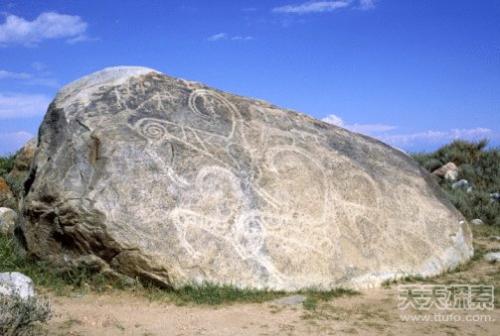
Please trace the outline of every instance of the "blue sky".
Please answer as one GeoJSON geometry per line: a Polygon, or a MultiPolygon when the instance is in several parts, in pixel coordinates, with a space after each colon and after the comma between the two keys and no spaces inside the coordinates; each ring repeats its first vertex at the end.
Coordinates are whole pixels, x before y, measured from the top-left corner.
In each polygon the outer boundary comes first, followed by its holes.
{"type": "Polygon", "coordinates": [[[260,98],[375,137],[407,151],[430,150],[455,138],[476,139],[486,137],[495,145],[500,144],[500,1],[496,0],[374,0],[303,1],[299,0],[253,1],[78,1],[12,1],[0,0],[0,153],[13,152],[36,133],[48,104],[61,86],[86,74],[114,65],[140,65],[154,68],[170,75],[203,82],[229,92],[260,98]]]}

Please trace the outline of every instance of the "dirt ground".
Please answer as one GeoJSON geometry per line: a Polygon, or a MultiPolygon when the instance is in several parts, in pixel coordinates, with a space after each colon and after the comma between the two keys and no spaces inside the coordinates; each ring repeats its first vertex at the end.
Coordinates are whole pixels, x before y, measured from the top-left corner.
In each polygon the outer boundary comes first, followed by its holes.
{"type": "MultiPolygon", "coordinates": [[[[105,295],[101,296],[89,295],[77,298],[61,297],[52,299],[56,314],[50,325],[50,335],[178,335],[342,335],[498,335],[500,328],[500,314],[498,309],[485,313],[496,321],[484,322],[405,322],[401,320],[396,297],[397,293],[396,289],[379,289],[360,296],[336,299],[312,312],[305,310],[301,305],[293,306],[277,306],[269,303],[263,304],[241,304],[219,307],[181,307],[153,302],[144,299],[121,294],[105,295]]],[[[464,316],[466,312],[462,311],[459,315],[464,316]]]]}
{"type": "MultiPolygon", "coordinates": [[[[382,288],[363,291],[360,295],[333,299],[319,304],[315,309],[305,309],[302,304],[279,304],[274,301],[260,304],[228,304],[220,306],[201,306],[197,305],[179,306],[169,303],[150,301],[146,297],[125,291],[118,291],[101,294],[90,293],[85,295],[57,296],[49,293],[54,311],[54,316],[48,325],[49,335],[87,335],[91,336],[110,335],[172,335],[176,336],[187,335],[332,335],[461,335],[500,335],[500,313],[497,296],[494,310],[459,310],[447,311],[434,308],[430,310],[400,310],[397,305],[400,300],[397,283],[382,288]],[[441,319],[438,321],[407,321],[403,319],[416,318],[441,319]]],[[[483,284],[500,286],[500,265],[487,263],[481,257],[456,271],[424,282],[428,284],[483,284]]],[[[500,241],[489,237],[475,237],[476,250],[483,252],[500,249],[500,241]]],[[[423,282],[413,281],[405,284],[417,285],[423,282]]]]}

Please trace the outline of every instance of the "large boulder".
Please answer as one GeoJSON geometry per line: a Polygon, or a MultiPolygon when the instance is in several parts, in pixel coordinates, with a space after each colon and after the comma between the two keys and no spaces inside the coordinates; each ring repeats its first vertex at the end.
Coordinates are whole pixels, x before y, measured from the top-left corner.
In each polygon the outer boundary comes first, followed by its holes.
{"type": "Polygon", "coordinates": [[[228,94],[200,84],[170,77],[147,68],[119,67],[106,69],[81,79],[63,88],[50,106],[39,131],[39,143],[29,180],[25,183],[28,190],[24,211],[26,221],[23,228],[29,251],[36,256],[62,264],[74,264],[91,256],[99,259],[117,272],[172,287],[205,282],[246,287],[291,290],[302,288],[364,287],[377,285],[385,280],[407,275],[430,276],[449,269],[470,258],[473,252],[470,231],[462,216],[446,199],[433,179],[408,156],[376,140],[261,101],[228,94]]]}

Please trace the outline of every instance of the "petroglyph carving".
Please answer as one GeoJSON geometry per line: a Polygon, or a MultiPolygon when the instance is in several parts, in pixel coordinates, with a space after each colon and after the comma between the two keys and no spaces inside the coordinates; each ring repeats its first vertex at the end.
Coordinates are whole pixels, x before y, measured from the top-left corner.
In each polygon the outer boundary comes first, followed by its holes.
{"type": "Polygon", "coordinates": [[[337,286],[363,287],[376,285],[387,279],[409,274],[432,275],[471,257],[470,233],[459,215],[447,202],[432,182],[409,157],[378,142],[320,122],[304,115],[278,108],[263,102],[230,95],[195,83],[171,78],[148,69],[121,68],[104,70],[67,86],[58,95],[41,128],[39,153],[35,160],[36,176],[26,199],[25,214],[28,222],[25,233],[30,251],[43,258],[76,262],[87,254],[97,256],[117,271],[173,286],[202,281],[248,287],[292,290],[311,287],[330,288],[337,286]],[[94,139],[99,139],[99,156],[89,161],[88,151],[94,139]]]}

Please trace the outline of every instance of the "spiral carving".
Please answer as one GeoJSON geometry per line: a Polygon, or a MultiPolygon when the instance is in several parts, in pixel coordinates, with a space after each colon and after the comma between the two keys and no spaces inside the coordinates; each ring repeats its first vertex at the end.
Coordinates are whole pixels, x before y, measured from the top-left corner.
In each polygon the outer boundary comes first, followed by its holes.
{"type": "Polygon", "coordinates": [[[219,106],[227,106],[228,104],[225,99],[215,93],[208,90],[199,89],[192,92],[192,94],[190,95],[188,103],[190,108],[195,114],[204,119],[213,119],[217,117],[217,111],[216,111],[219,106]]]}
{"type": "Polygon", "coordinates": [[[149,139],[155,141],[159,141],[167,137],[168,133],[167,127],[165,122],[161,120],[152,118],[145,118],[138,121],[135,125],[140,134],[149,139]]]}
{"type": "Polygon", "coordinates": [[[202,120],[197,127],[202,130],[208,132],[222,135],[227,138],[231,138],[235,131],[236,124],[235,117],[238,112],[235,106],[220,94],[211,90],[201,89],[197,89],[190,94],[188,102],[189,107],[192,112],[202,120]],[[230,128],[229,135],[226,131],[230,128]]]}

